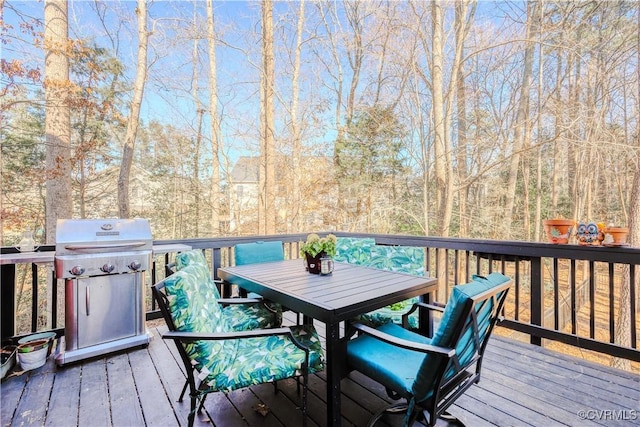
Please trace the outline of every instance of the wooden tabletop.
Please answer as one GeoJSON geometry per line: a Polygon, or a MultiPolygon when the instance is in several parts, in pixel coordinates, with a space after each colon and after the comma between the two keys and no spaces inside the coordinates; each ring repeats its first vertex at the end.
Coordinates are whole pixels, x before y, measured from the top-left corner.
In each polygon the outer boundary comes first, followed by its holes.
{"type": "Polygon", "coordinates": [[[364,313],[413,297],[435,291],[436,279],[416,276],[336,262],[334,272],[329,275],[321,275],[311,274],[306,271],[302,259],[297,259],[230,267],[218,268],[218,274],[221,279],[238,285],[251,292],[255,292],[266,298],[282,304],[293,310],[327,323],[334,323],[348,319],[358,314],[364,313]]]}

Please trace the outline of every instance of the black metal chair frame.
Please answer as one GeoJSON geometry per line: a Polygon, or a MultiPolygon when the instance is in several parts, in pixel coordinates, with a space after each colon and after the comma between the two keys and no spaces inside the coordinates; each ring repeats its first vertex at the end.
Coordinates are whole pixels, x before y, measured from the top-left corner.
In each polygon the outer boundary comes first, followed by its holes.
{"type": "MultiPolygon", "coordinates": [[[[412,412],[408,425],[424,416],[424,411],[429,414],[429,426],[435,426],[437,419],[442,418],[452,422],[463,424],[446,412],[452,403],[474,384],[479,382],[481,374],[482,361],[487,344],[494,327],[499,320],[512,280],[494,287],[467,300],[464,306],[460,321],[455,325],[451,340],[454,344],[450,347],[440,347],[401,339],[359,323],[350,324],[350,333],[364,333],[395,346],[428,354],[439,356],[446,359],[446,363],[440,363],[436,373],[433,388],[433,393],[429,399],[416,403],[416,407],[422,410],[412,412]],[[467,363],[461,365],[455,348],[461,337],[468,327],[472,327],[476,348],[476,353],[467,363]],[[488,328],[482,340],[479,336],[477,312],[482,308],[474,309],[479,303],[481,308],[501,292],[502,293],[494,303],[488,328]],[[445,375],[452,362],[456,372],[451,378],[445,380],[445,375]]],[[[367,426],[371,427],[386,413],[401,413],[407,409],[407,402],[391,404],[372,416],[367,426]]],[[[432,304],[416,303],[410,311],[403,316],[408,316],[417,309],[428,310],[443,312],[445,307],[439,303],[432,304]]],[[[387,387],[386,392],[391,399],[398,400],[401,396],[387,387]]]]}
{"type": "MultiPolygon", "coordinates": [[[[216,391],[208,389],[205,383],[197,383],[194,373],[197,369],[191,364],[191,360],[183,345],[190,342],[202,340],[216,340],[239,339],[281,335],[286,336],[299,348],[305,352],[305,362],[302,367],[303,388],[301,409],[303,416],[303,425],[307,426],[307,406],[309,359],[310,355],[309,348],[299,341],[293,334],[290,328],[286,327],[222,333],[208,333],[178,332],[170,312],[168,297],[164,291],[165,283],[161,281],[151,287],[153,295],[157,302],[164,319],[170,331],[163,334],[161,338],[173,340],[182,360],[186,374],[186,383],[177,401],[181,402],[187,387],[189,387],[190,405],[190,412],[188,418],[188,426],[193,427],[196,411],[201,412],[207,394],[216,391]],[[197,404],[200,399],[200,405],[197,404]]],[[[260,302],[260,299],[249,299],[233,298],[233,303],[260,302]]],[[[296,377],[297,384],[299,389],[299,381],[296,377]]],[[[274,386],[277,392],[276,382],[274,386]]]]}

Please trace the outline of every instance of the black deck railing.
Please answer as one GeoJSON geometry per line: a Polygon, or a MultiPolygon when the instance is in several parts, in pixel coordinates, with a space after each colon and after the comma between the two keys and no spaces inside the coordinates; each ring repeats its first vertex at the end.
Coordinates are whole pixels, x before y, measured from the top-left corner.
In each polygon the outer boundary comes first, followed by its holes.
{"type": "MultiPolygon", "coordinates": [[[[640,327],[638,316],[639,300],[636,269],[640,262],[640,249],[625,247],[595,247],[524,242],[370,234],[334,233],[339,236],[375,238],[376,244],[424,247],[427,255],[426,266],[430,275],[439,278],[437,301],[446,301],[452,286],[470,281],[472,274],[487,274],[493,271],[499,271],[513,278],[514,284],[504,311],[502,326],[528,335],[531,343],[541,346],[546,339],[640,363],[637,337],[640,327]],[[616,336],[620,313],[625,313],[630,327],[626,329],[623,340],[616,336]]],[[[55,330],[60,334],[64,332],[60,319],[64,319],[64,295],[60,296],[60,289],[65,289],[52,276],[52,266],[3,264],[2,269],[2,342],[30,333],[45,330],[55,330]]],[[[306,238],[306,234],[290,234],[285,235],[190,239],[155,241],[154,245],[180,244],[204,250],[210,260],[213,272],[219,267],[229,265],[234,244],[247,242],[276,240],[285,242],[285,253],[287,258],[298,258],[299,243],[306,238]]],[[[165,265],[172,260],[172,253],[154,256],[154,267],[148,276],[148,282],[159,281],[166,276],[165,265]]],[[[151,319],[157,316],[149,291],[147,317],[151,319]]],[[[38,251],[54,253],[54,246],[43,246],[38,251]]],[[[17,252],[14,248],[4,247],[2,254],[17,252]]]]}

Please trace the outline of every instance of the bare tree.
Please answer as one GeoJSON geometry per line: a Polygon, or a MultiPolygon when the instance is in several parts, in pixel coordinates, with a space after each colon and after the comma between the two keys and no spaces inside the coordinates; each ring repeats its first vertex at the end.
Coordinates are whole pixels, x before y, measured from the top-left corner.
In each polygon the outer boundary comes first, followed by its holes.
{"type": "Polygon", "coordinates": [[[68,44],[68,9],[67,0],[45,0],[45,97],[46,109],[45,122],[46,144],[46,243],[50,244],[55,243],[56,227],[57,219],[68,218],[72,216],[72,198],[70,174],[71,168],[71,139],[70,112],[68,94],[69,79],[68,44]]]}
{"type": "MultiPolygon", "coordinates": [[[[535,32],[537,28],[536,22],[539,15],[536,10],[540,2],[529,1],[527,4],[527,20],[523,71],[516,119],[510,161],[508,180],[506,186],[506,200],[504,208],[504,217],[501,223],[503,228],[502,230],[504,237],[510,237],[512,226],[512,219],[516,195],[516,188],[522,153],[522,150],[528,145],[530,136],[529,106],[530,100],[530,91],[532,78],[533,60],[535,41],[535,32]]],[[[528,182],[528,177],[523,177],[523,181],[528,182]]],[[[528,171],[527,167],[524,171],[528,171]]]]}
{"type": "Polygon", "coordinates": [[[275,197],[276,193],[275,168],[274,105],[274,86],[275,72],[273,26],[273,4],[271,0],[265,0],[262,4],[262,69],[260,86],[261,90],[261,154],[259,210],[259,234],[275,234],[275,197]]]}
{"type": "Polygon", "coordinates": [[[220,161],[219,154],[221,150],[222,142],[222,137],[220,129],[221,120],[218,116],[217,62],[216,59],[216,41],[215,24],[213,6],[213,0],[207,0],[207,26],[209,69],[209,105],[211,124],[211,152],[212,150],[210,191],[211,197],[211,231],[214,236],[220,234],[220,161]]]}
{"type": "Polygon", "coordinates": [[[146,0],[138,0],[136,11],[138,22],[138,52],[136,77],[133,90],[133,94],[123,150],[121,167],[118,182],[118,209],[120,218],[129,218],[130,214],[130,205],[129,184],[130,174],[139,120],[140,108],[143,97],[147,74],[147,50],[148,42],[147,19],[146,0]]]}
{"type": "Polygon", "coordinates": [[[293,174],[292,180],[293,206],[293,221],[292,226],[294,230],[300,230],[302,223],[301,219],[302,214],[301,207],[302,206],[300,184],[300,170],[302,146],[301,124],[298,115],[299,93],[299,82],[301,67],[301,56],[303,41],[303,32],[305,16],[305,0],[300,0],[296,34],[295,56],[292,83],[292,98],[291,107],[292,137],[293,141],[292,148],[293,174]]]}
{"type": "MultiPolygon", "coordinates": [[[[626,347],[631,347],[631,314],[630,310],[631,304],[631,292],[632,286],[638,290],[638,274],[635,275],[636,283],[632,284],[629,265],[625,265],[623,269],[623,278],[618,302],[620,310],[616,319],[615,336],[615,340],[616,344],[626,347]]],[[[637,158],[635,164],[636,169],[634,175],[629,206],[629,242],[632,246],[636,247],[640,246],[640,162],[637,158]]],[[[629,359],[615,358],[612,361],[612,365],[620,369],[631,370],[631,365],[629,359]]],[[[640,133],[636,127],[636,149],[640,151],[640,133]]],[[[640,37],[637,40],[637,59],[640,60],[640,37]]],[[[637,102],[637,111],[640,111],[640,93],[638,93],[636,98],[637,102]]],[[[638,14],[637,21],[638,34],[640,34],[640,14],[638,14]]],[[[637,81],[640,82],[640,66],[637,69],[637,81]]]]}

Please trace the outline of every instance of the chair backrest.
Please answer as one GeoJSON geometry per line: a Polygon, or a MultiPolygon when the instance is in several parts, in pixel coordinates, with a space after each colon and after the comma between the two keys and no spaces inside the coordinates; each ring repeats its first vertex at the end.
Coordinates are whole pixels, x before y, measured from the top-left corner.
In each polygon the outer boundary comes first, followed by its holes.
{"type": "Polygon", "coordinates": [[[446,364],[447,359],[433,355],[427,355],[424,360],[413,385],[412,390],[417,401],[430,397],[434,389],[439,390],[447,387],[448,382],[455,382],[460,377],[468,374],[465,370],[475,364],[476,374],[480,372],[482,357],[492,330],[502,309],[508,290],[511,285],[511,279],[499,273],[492,273],[486,277],[474,276],[472,282],[454,287],[441,319],[438,329],[434,335],[431,344],[435,346],[455,348],[457,354],[446,364]]]}
{"type": "Polygon", "coordinates": [[[365,265],[370,262],[371,250],[375,244],[375,238],[370,238],[337,237],[335,261],[339,262],[343,262],[356,265],[365,265]]]}
{"type": "MultiPolygon", "coordinates": [[[[186,267],[190,265],[197,264],[202,266],[209,270],[209,265],[204,253],[201,249],[194,249],[192,250],[186,251],[176,254],[175,258],[175,262],[176,270],[179,271],[186,267]]],[[[220,294],[218,289],[209,273],[209,280],[214,292],[216,298],[220,298],[220,294]]]]}
{"type": "MultiPolygon", "coordinates": [[[[215,287],[209,281],[210,276],[207,268],[195,263],[183,268],[152,287],[152,291],[170,331],[212,333],[229,332],[229,328],[226,322],[214,291],[215,287]]],[[[196,369],[206,365],[211,373],[228,366],[235,355],[234,348],[234,340],[222,341],[198,341],[190,342],[177,347],[186,366],[190,366],[194,362],[196,369]],[[212,357],[216,358],[215,364],[209,363],[212,357]]]]}
{"type": "Polygon", "coordinates": [[[400,272],[421,276],[425,276],[425,252],[424,248],[405,246],[390,246],[376,245],[371,248],[371,256],[367,266],[389,271],[400,272]]]}
{"type": "Polygon", "coordinates": [[[284,256],[283,241],[271,241],[267,242],[263,241],[258,241],[253,243],[236,244],[234,248],[235,265],[242,265],[258,263],[284,260],[284,256]]]}

